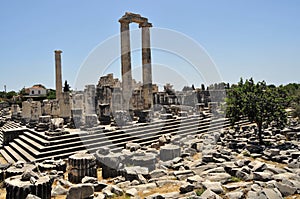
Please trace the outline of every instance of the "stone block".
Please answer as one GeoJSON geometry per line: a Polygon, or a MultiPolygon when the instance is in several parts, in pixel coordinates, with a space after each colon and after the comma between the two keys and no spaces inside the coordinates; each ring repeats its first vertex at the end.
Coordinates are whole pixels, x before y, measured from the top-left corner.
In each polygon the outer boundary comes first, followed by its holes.
{"type": "Polygon", "coordinates": [[[171,160],[175,158],[180,156],[181,154],[181,148],[179,146],[168,144],[169,145],[162,146],[160,149],[160,160],[165,161],[171,160]]]}
{"type": "Polygon", "coordinates": [[[70,188],[67,194],[67,195],[66,199],[79,199],[92,198],[90,197],[94,195],[94,188],[93,184],[78,184],[71,187],[70,188]]]}

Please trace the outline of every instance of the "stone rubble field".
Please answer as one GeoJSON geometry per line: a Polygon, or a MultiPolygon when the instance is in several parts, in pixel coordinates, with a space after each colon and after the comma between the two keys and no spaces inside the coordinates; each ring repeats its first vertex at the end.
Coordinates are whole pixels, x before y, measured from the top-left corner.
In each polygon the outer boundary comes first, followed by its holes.
{"type": "Polygon", "coordinates": [[[6,198],[57,198],[77,199],[90,198],[98,199],[107,198],[145,198],[150,199],[173,198],[189,198],[210,199],[214,198],[243,199],[261,199],[300,198],[300,144],[298,131],[279,130],[270,128],[265,130],[264,145],[259,144],[255,133],[256,127],[251,125],[197,135],[181,136],[164,135],[155,143],[148,147],[133,143],[127,143],[126,148],[119,152],[113,152],[108,148],[102,147],[93,155],[82,152],[69,157],[67,162],[60,160],[51,160],[33,164],[18,162],[10,166],[1,164],[1,176],[3,181],[5,173],[6,198]]]}

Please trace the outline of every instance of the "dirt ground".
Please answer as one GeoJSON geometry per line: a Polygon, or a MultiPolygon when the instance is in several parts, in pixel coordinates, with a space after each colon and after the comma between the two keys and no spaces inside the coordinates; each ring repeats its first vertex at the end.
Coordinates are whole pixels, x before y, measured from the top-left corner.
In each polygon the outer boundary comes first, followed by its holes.
{"type": "Polygon", "coordinates": [[[0,154],[0,164],[6,164],[7,162],[0,154]]]}

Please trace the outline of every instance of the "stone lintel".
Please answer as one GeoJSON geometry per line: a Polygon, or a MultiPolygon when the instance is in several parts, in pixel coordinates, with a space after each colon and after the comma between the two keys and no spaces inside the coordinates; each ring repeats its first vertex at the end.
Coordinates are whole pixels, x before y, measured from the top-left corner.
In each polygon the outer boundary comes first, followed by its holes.
{"type": "Polygon", "coordinates": [[[120,23],[129,23],[134,22],[139,24],[144,23],[148,23],[148,19],[144,17],[141,17],[141,15],[128,12],[126,12],[125,15],[122,16],[119,20],[120,23]]]}

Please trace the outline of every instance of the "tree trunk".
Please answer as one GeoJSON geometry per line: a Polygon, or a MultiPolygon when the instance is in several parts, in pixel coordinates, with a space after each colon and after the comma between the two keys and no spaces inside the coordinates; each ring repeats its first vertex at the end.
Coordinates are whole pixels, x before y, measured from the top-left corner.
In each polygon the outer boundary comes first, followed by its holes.
{"type": "Polygon", "coordinates": [[[258,128],[258,132],[259,142],[261,144],[263,144],[262,135],[263,131],[262,133],[262,124],[258,123],[257,124],[258,128]]]}

